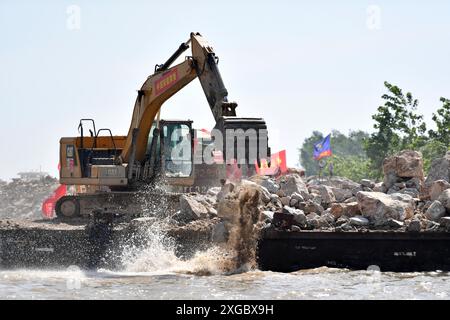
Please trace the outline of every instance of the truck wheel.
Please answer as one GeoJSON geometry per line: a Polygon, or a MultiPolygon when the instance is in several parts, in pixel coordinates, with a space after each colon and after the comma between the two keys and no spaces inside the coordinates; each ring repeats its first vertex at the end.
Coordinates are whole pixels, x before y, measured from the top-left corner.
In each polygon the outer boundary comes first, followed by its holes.
{"type": "Polygon", "coordinates": [[[79,201],[76,199],[69,197],[64,197],[57,201],[55,210],[58,217],[72,218],[73,217],[79,216],[80,212],[80,208],[79,201]]]}

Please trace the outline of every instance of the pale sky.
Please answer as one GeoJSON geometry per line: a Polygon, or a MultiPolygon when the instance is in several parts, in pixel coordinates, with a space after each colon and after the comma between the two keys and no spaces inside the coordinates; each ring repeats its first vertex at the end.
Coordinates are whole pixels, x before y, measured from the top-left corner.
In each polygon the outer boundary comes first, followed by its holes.
{"type": "MultiPolygon", "coordinates": [[[[429,122],[432,113],[440,106],[439,96],[450,98],[450,2],[446,1],[281,1],[98,1],[22,1],[0,0],[0,116],[2,120],[0,145],[1,155],[0,179],[11,179],[17,172],[42,169],[56,176],[60,136],[76,136],[79,118],[96,118],[97,127],[109,127],[115,135],[127,134],[137,90],[154,69],[155,64],[163,63],[193,31],[202,33],[214,48],[220,59],[219,67],[231,100],[238,102],[238,116],[264,117],[269,127],[269,143],[274,151],[286,149],[290,167],[298,164],[297,148],[314,129],[327,133],[334,129],[347,133],[350,129],[372,131],[372,116],[380,102],[385,80],[412,92],[420,101],[419,110],[429,122]],[[74,19],[72,5],[80,9],[79,26],[74,19]]],[[[191,84],[163,105],[162,118],[192,119],[196,128],[210,128],[215,124],[198,80],[191,84]]]]}

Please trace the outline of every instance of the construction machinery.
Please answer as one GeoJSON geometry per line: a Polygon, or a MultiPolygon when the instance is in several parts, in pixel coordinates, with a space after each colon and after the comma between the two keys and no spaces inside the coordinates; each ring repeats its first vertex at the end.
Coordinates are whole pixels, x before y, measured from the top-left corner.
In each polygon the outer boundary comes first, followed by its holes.
{"type": "MultiPolygon", "coordinates": [[[[129,131],[126,136],[114,136],[110,129],[97,129],[93,119],[81,119],[78,128],[81,136],[60,139],[60,184],[75,186],[77,191],[59,199],[56,205],[56,214],[60,217],[72,217],[89,214],[95,211],[122,213],[137,213],[142,210],[142,203],[138,201],[136,195],[150,187],[156,189],[156,182],[167,187],[165,191],[177,191],[188,190],[207,175],[210,180],[219,181],[221,177],[217,177],[219,170],[213,170],[214,174],[204,172],[205,168],[218,168],[201,162],[194,165],[194,142],[195,136],[191,120],[160,120],[160,111],[162,104],[196,78],[199,79],[216,124],[214,128],[221,134],[213,139],[214,148],[201,147],[209,153],[214,149],[220,151],[224,160],[222,168],[229,164],[237,164],[247,169],[250,175],[255,164],[259,165],[263,158],[270,159],[266,122],[261,118],[241,118],[236,115],[237,103],[228,101],[228,94],[218,68],[219,60],[213,49],[199,33],[191,33],[189,40],[181,45],[164,64],[156,65],[154,73],[145,81],[137,95],[129,131]],[[190,46],[193,54],[177,65],[171,66],[190,46]],[[90,134],[85,134],[88,127],[90,134]]],[[[160,195],[145,203],[158,206],[171,201],[162,200],[160,195]]],[[[165,197],[170,197],[169,193],[165,192],[165,197]]]]}

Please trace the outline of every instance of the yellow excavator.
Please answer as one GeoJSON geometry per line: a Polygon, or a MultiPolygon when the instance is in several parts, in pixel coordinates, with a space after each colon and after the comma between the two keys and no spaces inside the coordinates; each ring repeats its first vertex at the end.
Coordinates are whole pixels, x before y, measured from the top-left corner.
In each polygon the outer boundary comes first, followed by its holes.
{"type": "MultiPolygon", "coordinates": [[[[81,119],[78,128],[80,136],[60,139],[60,184],[77,187],[78,191],[58,199],[55,210],[58,217],[73,217],[87,215],[96,211],[111,212],[119,214],[139,213],[142,209],[142,202],[138,201],[136,195],[141,190],[155,187],[156,181],[167,186],[172,193],[187,190],[206,177],[213,181],[219,181],[218,172],[225,172],[219,169],[215,174],[203,170],[214,168],[214,164],[194,163],[194,153],[195,135],[191,120],[160,120],[160,111],[162,104],[193,80],[198,77],[216,122],[214,129],[223,135],[214,136],[215,149],[221,152],[224,161],[222,167],[232,163],[247,163],[243,167],[248,169],[248,176],[252,173],[255,163],[259,164],[263,158],[270,159],[266,122],[261,118],[240,118],[236,116],[236,103],[227,101],[228,94],[218,68],[219,60],[213,49],[200,33],[191,33],[189,40],[181,45],[171,57],[163,64],[155,66],[155,71],[143,84],[137,95],[128,136],[114,136],[110,129],[97,129],[93,119],[81,119]],[[178,57],[191,46],[193,56],[187,56],[182,63],[171,66],[178,57]],[[238,155],[243,155],[244,161],[237,162],[238,155]],[[88,127],[90,134],[84,134],[88,127]]],[[[162,203],[161,196],[152,197],[157,206],[162,203]]],[[[202,149],[212,151],[203,145],[202,149]]]]}

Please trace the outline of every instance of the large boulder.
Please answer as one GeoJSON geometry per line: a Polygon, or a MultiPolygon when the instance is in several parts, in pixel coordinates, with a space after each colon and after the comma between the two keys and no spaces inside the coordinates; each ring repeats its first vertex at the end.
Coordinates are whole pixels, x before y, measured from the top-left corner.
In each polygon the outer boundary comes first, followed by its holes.
{"type": "Polygon", "coordinates": [[[206,217],[208,213],[208,209],[201,202],[197,201],[193,195],[182,195],[180,198],[180,211],[176,215],[176,219],[180,221],[188,222],[206,217]]]}
{"type": "Polygon", "coordinates": [[[383,160],[384,183],[387,189],[391,188],[393,186],[398,182],[406,181],[412,178],[417,178],[423,181],[424,174],[423,173],[423,162],[421,153],[415,151],[409,150],[405,150],[393,156],[387,158],[383,160]]]}
{"type": "Polygon", "coordinates": [[[280,176],[277,181],[277,182],[280,187],[280,191],[286,196],[290,196],[294,193],[297,193],[301,195],[304,199],[308,199],[309,197],[309,193],[305,183],[304,183],[302,179],[299,175],[295,174],[288,174],[290,175],[280,176]]]}
{"type": "Polygon", "coordinates": [[[362,191],[357,193],[357,201],[360,209],[363,216],[368,218],[373,223],[376,225],[382,225],[390,218],[401,221],[403,221],[412,217],[414,213],[415,205],[413,198],[409,195],[396,193],[389,195],[378,192],[368,192],[362,191]]]}

